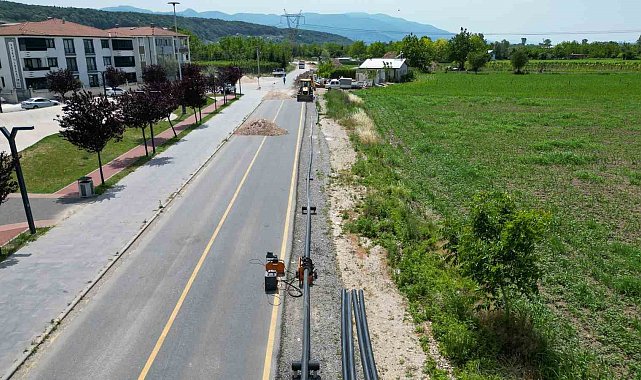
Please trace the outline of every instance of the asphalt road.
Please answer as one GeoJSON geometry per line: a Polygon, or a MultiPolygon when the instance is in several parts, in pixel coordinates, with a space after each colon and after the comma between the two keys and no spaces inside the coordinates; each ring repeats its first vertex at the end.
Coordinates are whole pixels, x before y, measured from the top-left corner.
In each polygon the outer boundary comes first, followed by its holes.
{"type": "Polygon", "coordinates": [[[288,135],[275,137],[233,136],[201,173],[143,236],[117,266],[79,307],[79,311],[55,333],[18,376],[22,378],[53,379],[260,379],[276,370],[272,367],[276,326],[273,299],[264,294],[263,285],[264,267],[250,263],[254,259],[264,260],[266,251],[285,252],[290,247],[292,215],[295,210],[295,172],[301,129],[305,125],[303,104],[290,100],[264,101],[251,118],[263,117],[288,130],[288,135]]]}

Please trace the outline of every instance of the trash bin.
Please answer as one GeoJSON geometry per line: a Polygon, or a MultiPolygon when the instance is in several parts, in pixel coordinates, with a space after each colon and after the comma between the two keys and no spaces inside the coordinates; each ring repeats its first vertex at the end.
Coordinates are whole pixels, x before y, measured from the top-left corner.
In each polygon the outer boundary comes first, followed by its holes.
{"type": "Polygon", "coordinates": [[[93,179],[90,177],[86,177],[86,176],[78,179],[78,184],[80,196],[81,198],[85,198],[94,196],[94,190],[93,179]]]}

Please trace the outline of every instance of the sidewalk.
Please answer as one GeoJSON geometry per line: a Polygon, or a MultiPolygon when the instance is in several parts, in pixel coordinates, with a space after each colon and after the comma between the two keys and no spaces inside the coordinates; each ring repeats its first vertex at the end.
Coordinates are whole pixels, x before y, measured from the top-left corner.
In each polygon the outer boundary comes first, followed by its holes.
{"type": "MultiPolygon", "coordinates": [[[[50,209],[54,203],[57,213],[61,214],[71,205],[75,203],[87,203],[80,199],[78,199],[74,202],[72,198],[79,198],[77,182],[73,182],[62,189],[53,194],[30,194],[30,200],[38,199],[57,198],[67,198],[66,200],[56,201],[51,201],[50,209]]],[[[139,145],[106,164],[102,166],[105,179],[106,180],[124,170],[145,154],[145,150],[144,145],[139,145]]],[[[18,223],[8,222],[5,219],[5,214],[0,219],[0,247],[9,241],[28,229],[27,221],[18,223]]],[[[168,140],[174,137],[173,131],[170,128],[155,136],[154,141],[157,146],[161,146],[168,140]]],[[[192,115],[173,126],[178,134],[196,122],[195,116],[192,115]]],[[[57,219],[55,218],[49,218],[42,220],[36,215],[37,209],[37,205],[32,205],[37,227],[41,227],[54,225],[57,219]]],[[[223,98],[219,98],[215,103],[203,109],[201,114],[205,117],[214,112],[224,104],[223,98]]],[[[22,208],[22,202],[18,194],[12,194],[3,207],[3,212],[8,212],[12,207],[11,203],[19,204],[22,208]]],[[[86,175],[93,178],[95,184],[100,184],[100,175],[99,168],[86,175]]],[[[21,216],[20,220],[24,219],[23,211],[12,212],[21,216]]],[[[151,155],[151,142],[149,139],[148,144],[148,148],[151,155]]],[[[226,97],[230,100],[230,95],[226,97]]]]}
{"type": "Polygon", "coordinates": [[[0,265],[0,325],[0,370],[5,374],[16,364],[50,325],[112,261],[156,214],[160,204],[164,204],[209,158],[218,146],[260,103],[268,88],[259,91],[254,88],[243,86],[244,96],[223,110],[219,115],[184,137],[179,144],[175,144],[123,179],[115,186],[100,196],[92,199],[88,203],[36,241],[23,248],[0,265]]]}

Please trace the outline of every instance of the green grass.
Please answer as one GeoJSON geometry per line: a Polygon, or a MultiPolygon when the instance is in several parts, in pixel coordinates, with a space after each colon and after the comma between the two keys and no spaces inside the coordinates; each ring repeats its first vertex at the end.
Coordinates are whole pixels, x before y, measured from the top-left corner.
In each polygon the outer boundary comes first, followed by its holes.
{"type": "Polygon", "coordinates": [[[11,255],[30,242],[37,240],[41,236],[45,234],[51,227],[45,227],[43,228],[36,228],[36,234],[32,236],[29,231],[24,232],[17,236],[13,239],[0,248],[0,263],[6,259],[11,255]]]}
{"type": "MultiPolygon", "coordinates": [[[[530,60],[524,70],[531,72],[537,72],[542,69],[545,72],[594,72],[605,73],[628,72],[641,72],[641,60],[603,59],[581,59],[579,60],[530,60]]],[[[484,70],[491,71],[512,71],[510,60],[490,61],[484,70]]]]}
{"type": "MultiPolygon", "coordinates": [[[[97,154],[90,154],[77,148],[56,134],[47,137],[21,152],[21,163],[28,191],[32,193],[54,193],[83,176],[98,168],[97,154]]],[[[107,163],[133,148],[143,143],[142,134],[139,129],[128,128],[125,132],[120,142],[110,141],[102,152],[103,165],[107,163]]],[[[166,120],[157,123],[154,127],[154,132],[156,136],[171,127],[166,120]]],[[[187,108],[187,112],[183,115],[180,110],[176,110],[179,118],[172,122],[177,123],[192,115],[194,110],[187,108]]],[[[147,139],[150,139],[150,131],[148,127],[145,132],[147,139]]],[[[212,104],[213,100],[209,99],[207,104],[212,104]]],[[[149,148],[152,146],[148,140],[149,148]]]]}
{"type": "MultiPolygon", "coordinates": [[[[350,222],[353,230],[374,239],[388,249],[391,266],[397,269],[395,280],[410,301],[410,309],[417,322],[431,319],[435,336],[461,378],[641,378],[641,264],[641,159],[641,107],[641,73],[544,75],[515,75],[499,73],[484,75],[462,75],[440,74],[421,76],[417,82],[358,92],[385,142],[367,146],[354,139],[361,156],[353,171],[369,191],[359,208],[359,218],[350,222]],[[513,193],[521,205],[550,212],[553,221],[546,242],[539,248],[544,258],[540,297],[531,302],[518,302],[518,318],[505,325],[500,314],[474,311],[480,297],[473,282],[462,275],[441,247],[446,233],[443,222],[456,223],[462,221],[473,195],[480,190],[501,190],[513,193]]],[[[328,114],[342,118],[354,110],[338,92],[329,92],[328,114]]]]}

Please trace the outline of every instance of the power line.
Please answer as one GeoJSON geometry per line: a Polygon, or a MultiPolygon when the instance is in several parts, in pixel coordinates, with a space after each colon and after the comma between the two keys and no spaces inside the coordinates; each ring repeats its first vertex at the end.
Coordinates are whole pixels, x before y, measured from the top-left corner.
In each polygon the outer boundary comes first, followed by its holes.
{"type": "MultiPolygon", "coordinates": [[[[559,35],[578,35],[601,34],[622,34],[641,33],[641,30],[603,30],[601,31],[561,31],[539,32],[503,32],[481,33],[485,36],[536,36],[559,35]]],[[[304,25],[309,27],[322,28],[330,30],[335,30],[350,31],[370,33],[384,33],[407,34],[415,33],[411,31],[393,30],[382,30],[358,28],[340,27],[305,23],[304,25]]],[[[436,36],[451,36],[456,33],[434,33],[426,32],[425,35],[436,36]]],[[[277,27],[279,25],[273,25],[277,27]]]]}

